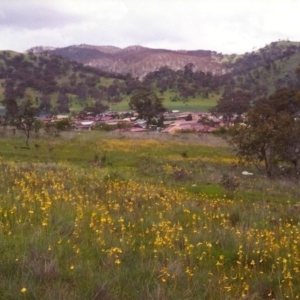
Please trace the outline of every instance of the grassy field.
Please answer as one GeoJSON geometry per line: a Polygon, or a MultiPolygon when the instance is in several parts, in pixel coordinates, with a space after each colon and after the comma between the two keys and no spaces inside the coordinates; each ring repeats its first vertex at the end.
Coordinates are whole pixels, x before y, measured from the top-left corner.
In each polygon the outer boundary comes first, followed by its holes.
{"type": "MultiPolygon", "coordinates": [[[[210,108],[214,107],[217,103],[219,96],[213,94],[209,99],[205,99],[200,96],[193,98],[189,98],[186,100],[180,100],[173,103],[170,99],[170,93],[166,93],[166,95],[161,95],[164,99],[164,106],[169,110],[178,110],[182,112],[186,111],[195,112],[207,112],[210,108]]],[[[85,101],[80,100],[77,96],[72,94],[68,94],[71,100],[69,107],[71,112],[77,113],[83,110],[84,106],[93,105],[94,101],[90,98],[85,101]]],[[[104,104],[109,106],[110,109],[114,111],[126,111],[130,110],[128,103],[130,96],[126,96],[128,97],[124,97],[122,101],[118,103],[114,103],[108,102],[103,101],[104,104]]],[[[28,89],[27,94],[31,95],[33,100],[34,99],[41,97],[41,94],[36,92],[31,89],[28,89]]],[[[51,94],[52,101],[52,105],[56,107],[57,101],[57,94],[51,94]]],[[[1,90],[3,95],[3,87],[0,86],[0,94],[1,96],[1,90]]],[[[1,79],[0,82],[1,85],[1,79]]]]}
{"type": "MultiPolygon", "coordinates": [[[[185,100],[179,100],[175,102],[171,101],[172,97],[176,95],[168,91],[162,95],[157,95],[164,99],[163,105],[169,110],[178,110],[182,112],[186,111],[195,112],[207,112],[211,108],[215,106],[220,96],[214,94],[209,97],[211,98],[206,99],[199,95],[194,98],[190,97],[185,100]]],[[[110,107],[111,110],[118,111],[124,111],[129,110],[128,102],[131,98],[129,96],[124,98],[122,102],[114,104],[107,103],[110,107]]]]}
{"type": "Polygon", "coordinates": [[[24,137],[18,132],[13,137],[9,129],[0,131],[1,142],[0,157],[1,176],[0,181],[0,299],[9,299],[212,299],[298,299],[300,295],[299,269],[300,259],[300,209],[298,205],[300,193],[297,181],[281,178],[270,181],[249,166],[239,166],[233,152],[223,139],[210,135],[178,134],[173,136],[156,133],[133,134],[118,132],[67,132],[55,137],[42,134],[31,137],[29,149],[24,149],[24,137]],[[236,190],[222,184],[225,174],[234,179],[236,190]],[[253,176],[241,176],[243,170],[254,172],[253,176]]]}

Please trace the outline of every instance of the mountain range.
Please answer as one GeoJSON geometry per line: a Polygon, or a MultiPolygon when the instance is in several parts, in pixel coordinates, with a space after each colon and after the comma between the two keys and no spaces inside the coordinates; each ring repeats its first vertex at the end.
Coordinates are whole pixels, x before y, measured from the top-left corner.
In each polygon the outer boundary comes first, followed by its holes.
{"type": "Polygon", "coordinates": [[[107,107],[127,110],[130,97],[137,89],[147,89],[151,90],[164,99],[166,106],[170,108],[194,109],[198,111],[200,106],[204,109],[211,107],[225,94],[230,95],[235,91],[242,91],[248,93],[253,101],[270,95],[280,88],[284,87],[300,89],[300,42],[282,41],[277,41],[255,51],[240,55],[234,54],[228,55],[209,50],[183,50],[153,49],[141,46],[131,46],[123,49],[113,46],[76,45],[60,48],[40,46],[32,48],[23,53],[19,53],[11,51],[0,51],[0,102],[6,106],[15,99],[19,104],[27,94],[31,94],[42,111],[49,112],[65,112],[94,107],[97,111],[107,107]]]}
{"type": "Polygon", "coordinates": [[[300,60],[300,42],[294,42],[286,40],[273,42],[258,50],[239,55],[235,54],[224,54],[209,50],[182,50],[154,49],[136,45],[123,48],[112,46],[97,46],[82,44],[59,48],[39,46],[28,49],[27,53],[39,54],[46,53],[63,57],[101,70],[106,72],[125,75],[129,74],[134,78],[142,80],[149,74],[158,71],[163,67],[167,67],[174,71],[184,70],[185,66],[191,65],[193,72],[200,72],[210,73],[220,78],[232,87],[250,90],[258,95],[270,94],[280,87],[300,87],[300,79],[295,70],[298,68],[300,60]]]}
{"type": "Polygon", "coordinates": [[[120,48],[112,46],[95,46],[82,44],[80,45],[75,45],[62,48],[45,47],[41,46],[34,47],[26,51],[28,53],[40,54],[41,53],[47,53],[61,56],[68,59],[77,61],[85,65],[95,67],[108,72],[124,74],[131,74],[133,77],[144,78],[148,73],[156,71],[161,67],[168,67],[176,71],[182,69],[189,64],[193,64],[195,71],[199,71],[210,72],[215,75],[225,74],[226,70],[222,64],[223,55],[214,51],[200,50],[193,51],[183,50],[176,51],[165,49],[153,49],[136,45],[124,48],[120,48]]]}

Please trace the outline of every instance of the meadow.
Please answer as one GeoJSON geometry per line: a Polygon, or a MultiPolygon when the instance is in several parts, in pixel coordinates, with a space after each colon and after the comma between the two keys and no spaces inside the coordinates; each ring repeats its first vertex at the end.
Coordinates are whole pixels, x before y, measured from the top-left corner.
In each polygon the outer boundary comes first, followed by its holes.
{"type": "Polygon", "coordinates": [[[140,134],[117,132],[62,132],[59,136],[33,135],[30,141],[30,149],[24,149],[24,137],[19,133],[13,135],[7,130],[1,129],[0,167],[2,175],[0,179],[0,299],[131,299],[246,299],[300,299],[299,269],[300,259],[300,212],[298,179],[280,178],[269,180],[250,166],[239,165],[233,151],[222,138],[212,135],[178,134],[171,136],[153,132],[140,134]],[[231,176],[238,183],[233,190],[221,183],[225,175],[231,176]],[[243,170],[255,173],[251,176],[241,176],[243,170]]]}
{"type": "MultiPolygon", "coordinates": [[[[175,101],[170,100],[174,97],[179,95],[178,94],[169,90],[161,94],[157,92],[158,96],[164,99],[163,104],[167,110],[178,110],[182,112],[186,111],[193,112],[208,112],[211,108],[215,106],[220,97],[220,96],[215,94],[211,94],[209,98],[205,98],[199,94],[195,97],[189,97],[186,99],[182,99],[175,101]]],[[[130,110],[128,103],[130,99],[130,96],[125,96],[121,102],[115,103],[108,102],[104,103],[109,106],[111,110],[118,111],[125,111],[130,110]]]]}

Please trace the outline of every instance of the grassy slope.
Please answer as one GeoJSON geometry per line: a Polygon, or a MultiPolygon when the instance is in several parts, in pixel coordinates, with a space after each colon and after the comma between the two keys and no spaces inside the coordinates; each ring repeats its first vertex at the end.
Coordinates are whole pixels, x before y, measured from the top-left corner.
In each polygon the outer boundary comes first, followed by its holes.
{"type": "Polygon", "coordinates": [[[246,166],[231,168],[236,159],[224,141],[209,135],[200,136],[185,134],[171,136],[153,133],[139,134],[89,132],[62,133],[62,137],[32,136],[30,150],[20,148],[24,143],[19,132],[16,136],[1,130],[0,168],[2,173],[0,180],[0,251],[1,255],[0,294],[3,299],[180,299],[270,299],[297,298],[300,294],[297,274],[300,261],[299,242],[299,216],[293,204],[297,203],[300,195],[296,184],[287,180],[269,181],[255,172],[254,177],[242,177],[241,172],[246,166]],[[219,184],[223,173],[228,173],[238,177],[241,186],[234,193],[226,190],[219,184]]]}
{"type": "MultiPolygon", "coordinates": [[[[83,105],[89,105],[94,103],[93,99],[89,98],[85,101],[80,100],[76,95],[69,94],[72,99],[70,106],[71,111],[79,112],[83,109],[83,105]]],[[[70,82],[68,77],[74,73],[76,74],[79,82],[84,81],[84,79],[80,79],[79,75],[82,71],[76,72],[70,72],[65,76],[61,76],[56,78],[58,85],[70,82]]],[[[113,78],[99,77],[99,82],[96,87],[102,86],[106,87],[112,84],[114,80],[113,78]]],[[[41,93],[35,90],[29,88],[24,92],[31,95],[33,99],[39,98],[43,95],[41,93]]],[[[0,79],[0,101],[2,101],[4,97],[3,93],[4,89],[1,83],[4,83],[5,79],[0,79]]],[[[54,93],[50,95],[52,99],[52,105],[56,105],[57,101],[58,93],[54,93]]],[[[24,59],[34,63],[35,67],[38,63],[38,62],[31,59],[30,55],[24,53],[24,59]]],[[[10,53],[10,58],[16,55],[21,54],[16,52],[10,51],[5,51],[10,53]]],[[[0,64],[5,62],[1,58],[0,60],[0,64]]],[[[85,73],[86,76],[90,76],[93,74],[85,73]]],[[[123,82],[120,79],[119,82],[123,82]]],[[[4,51],[0,51],[0,53],[2,52],[4,51]]],[[[0,108],[1,110],[1,105],[0,108]]]]}
{"type": "Polygon", "coordinates": [[[300,62],[300,53],[297,53],[286,59],[280,60],[275,61],[277,68],[279,68],[280,72],[278,73],[271,69],[271,73],[267,74],[269,75],[264,78],[263,82],[266,84],[270,87],[270,93],[274,93],[276,89],[274,82],[281,78],[285,78],[288,75],[294,75],[293,73],[298,66],[300,62]]]}
{"type": "MultiPolygon", "coordinates": [[[[183,101],[171,102],[170,99],[171,97],[177,94],[171,91],[167,91],[161,96],[165,99],[164,104],[169,110],[192,111],[206,111],[215,105],[218,97],[217,95],[211,95],[209,99],[203,99],[203,97],[198,95],[194,98],[188,98],[187,101],[183,101]]],[[[83,108],[82,104],[91,104],[93,103],[92,99],[88,99],[85,103],[78,99],[76,95],[69,95],[72,100],[70,106],[70,110],[74,112],[80,112],[83,108]]],[[[120,111],[129,110],[128,103],[130,96],[123,95],[123,99],[122,102],[114,104],[110,103],[104,103],[109,105],[112,110],[120,111]]],[[[113,83],[114,79],[110,78],[101,77],[98,86],[104,86],[106,87],[113,83]]],[[[27,89],[26,93],[31,95],[33,99],[39,98],[42,96],[41,93],[31,89],[27,89]]],[[[68,75],[56,79],[59,84],[67,83],[68,78],[71,74],[69,73],[68,75]]],[[[56,105],[57,98],[57,94],[55,93],[51,95],[53,105],[56,105]]],[[[4,90],[2,86],[0,86],[0,102],[3,98],[3,92],[4,90]]],[[[30,60],[30,55],[25,55],[25,60],[30,60]]],[[[17,54],[19,53],[12,53],[11,55],[17,54]]],[[[80,72],[77,73],[77,79],[79,74],[80,72]]],[[[1,80],[2,83],[5,80],[1,80]]],[[[118,80],[121,82],[123,80],[118,80]]]]}
{"type": "MultiPolygon", "coordinates": [[[[219,100],[219,95],[211,95],[210,98],[206,99],[199,95],[194,98],[190,97],[186,100],[181,100],[174,102],[170,101],[171,96],[177,95],[173,92],[167,91],[162,95],[158,95],[164,99],[164,106],[169,110],[189,111],[194,112],[201,111],[205,112],[216,105],[218,98],[219,100]]],[[[128,102],[131,96],[126,96],[122,102],[110,105],[110,109],[117,111],[129,110],[128,102]]]]}
{"type": "MultiPolygon", "coordinates": [[[[258,82],[260,85],[266,85],[269,89],[269,95],[274,93],[276,89],[275,82],[279,80],[279,79],[283,79],[287,76],[294,76],[295,69],[299,66],[300,60],[300,53],[298,52],[286,58],[275,60],[274,62],[276,66],[276,70],[274,70],[272,66],[268,71],[262,66],[254,69],[249,72],[255,79],[256,73],[260,74],[258,82]]],[[[276,47],[285,48],[292,45],[299,46],[300,42],[281,41],[276,42],[276,47]]],[[[230,56],[226,55],[223,62],[228,62],[231,56],[231,62],[234,62],[238,57],[242,57],[243,55],[236,56],[232,55],[230,56]]],[[[247,78],[248,74],[245,74],[241,77],[247,78]]],[[[269,44],[266,48],[270,48],[269,44]]]]}

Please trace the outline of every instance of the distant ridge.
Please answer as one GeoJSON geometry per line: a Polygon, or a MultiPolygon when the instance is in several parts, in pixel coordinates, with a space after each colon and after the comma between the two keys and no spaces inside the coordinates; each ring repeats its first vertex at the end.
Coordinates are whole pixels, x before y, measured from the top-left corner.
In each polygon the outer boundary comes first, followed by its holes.
{"type": "Polygon", "coordinates": [[[199,71],[210,72],[216,75],[224,74],[226,71],[220,62],[223,57],[223,55],[214,51],[204,50],[198,50],[194,51],[182,50],[154,49],[138,45],[134,45],[124,48],[120,48],[113,46],[100,46],[82,44],[59,48],[38,46],[28,49],[25,53],[48,53],[62,56],[71,60],[75,60],[89,66],[95,67],[103,70],[109,72],[124,74],[130,73],[132,76],[142,78],[151,72],[157,71],[162,67],[167,66],[176,71],[184,68],[188,64],[193,64],[194,71],[199,71]]]}
{"type": "Polygon", "coordinates": [[[32,53],[36,54],[43,53],[43,52],[56,50],[57,48],[49,46],[36,46],[34,47],[33,47],[25,51],[25,53],[32,53]]]}
{"type": "Polygon", "coordinates": [[[175,71],[181,71],[185,72],[187,65],[189,70],[210,73],[213,75],[221,76],[227,87],[231,89],[236,88],[252,91],[257,97],[269,94],[281,87],[293,87],[300,88],[300,42],[284,40],[280,40],[269,44],[262,48],[241,55],[233,54],[228,55],[209,50],[183,50],[155,49],[137,45],[133,45],[123,48],[108,45],[102,46],[82,44],[59,48],[38,46],[28,50],[25,52],[38,53],[45,53],[57,55],[90,66],[97,68],[105,72],[123,75],[131,74],[135,78],[143,79],[147,74],[159,71],[162,67],[167,67],[175,71]]]}

